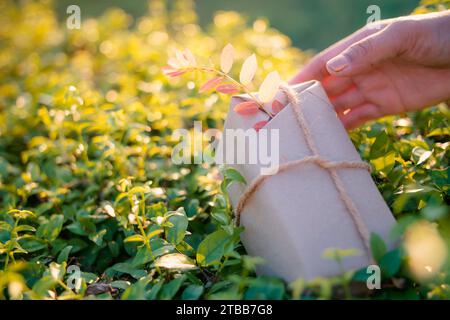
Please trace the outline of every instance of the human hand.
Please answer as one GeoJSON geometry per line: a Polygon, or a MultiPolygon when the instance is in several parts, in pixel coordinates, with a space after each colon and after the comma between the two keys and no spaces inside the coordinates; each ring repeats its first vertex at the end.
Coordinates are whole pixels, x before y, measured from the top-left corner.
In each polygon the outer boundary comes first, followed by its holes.
{"type": "Polygon", "coordinates": [[[379,22],[379,29],[367,26],[339,42],[317,55],[291,80],[292,84],[315,79],[321,81],[340,118],[347,129],[352,129],[368,121],[384,116],[417,110],[450,99],[450,9],[444,12],[403,17],[379,22]]]}

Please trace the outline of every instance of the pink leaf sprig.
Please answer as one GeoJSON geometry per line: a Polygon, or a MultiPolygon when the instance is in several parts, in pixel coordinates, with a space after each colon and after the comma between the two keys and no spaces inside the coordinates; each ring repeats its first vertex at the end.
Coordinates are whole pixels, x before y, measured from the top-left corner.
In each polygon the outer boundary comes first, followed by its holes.
{"type": "Polygon", "coordinates": [[[242,115],[253,115],[257,113],[259,109],[259,105],[254,101],[250,100],[250,101],[241,102],[234,107],[234,111],[239,114],[242,115]]]}
{"type": "MultiPolygon", "coordinates": [[[[222,50],[220,58],[220,69],[213,67],[197,65],[195,57],[189,49],[175,52],[175,57],[170,58],[167,66],[163,68],[163,73],[170,77],[178,77],[188,72],[197,71],[214,74],[214,76],[204,83],[200,88],[199,92],[201,93],[213,90],[225,94],[236,94],[242,92],[247,94],[250,98],[250,100],[240,103],[233,110],[241,115],[246,116],[254,115],[259,111],[266,113],[270,119],[284,107],[280,102],[275,100],[272,105],[272,110],[267,110],[264,105],[273,100],[279,88],[281,81],[279,74],[275,71],[268,74],[260,86],[258,92],[258,97],[254,95],[248,87],[252,82],[257,70],[257,59],[255,54],[250,55],[243,63],[239,75],[239,81],[235,79],[229,74],[233,66],[235,59],[235,52],[234,48],[231,44],[227,44],[222,50]]],[[[268,121],[262,121],[255,124],[254,128],[259,131],[268,121]]]]}
{"type": "Polygon", "coordinates": [[[277,100],[274,100],[272,104],[272,110],[274,114],[277,114],[286,106],[284,105],[279,101],[277,100]]]}
{"type": "Polygon", "coordinates": [[[264,126],[268,124],[268,121],[262,120],[264,121],[260,121],[258,122],[254,125],[253,126],[253,127],[256,131],[257,132],[263,128],[264,126]]]}

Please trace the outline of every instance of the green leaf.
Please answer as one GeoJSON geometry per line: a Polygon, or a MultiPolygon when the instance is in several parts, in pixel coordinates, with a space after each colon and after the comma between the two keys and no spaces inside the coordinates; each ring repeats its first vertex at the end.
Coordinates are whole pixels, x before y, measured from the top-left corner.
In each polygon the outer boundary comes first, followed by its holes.
{"type": "Polygon", "coordinates": [[[223,178],[223,180],[220,186],[222,193],[227,194],[227,191],[228,187],[234,183],[238,183],[247,184],[246,180],[245,179],[236,169],[232,168],[223,167],[222,166],[221,171],[223,178]]]}
{"type": "Polygon", "coordinates": [[[57,258],[57,263],[62,264],[60,263],[67,262],[69,254],[73,247],[71,246],[67,246],[60,252],[57,258]]]}
{"type": "Polygon", "coordinates": [[[130,288],[131,283],[128,281],[121,280],[117,280],[110,283],[111,287],[119,289],[126,290],[129,286],[130,288]]]}
{"type": "Polygon", "coordinates": [[[183,275],[171,281],[163,286],[159,294],[159,298],[163,300],[169,300],[173,298],[176,294],[186,279],[186,276],[183,275]]]}
{"type": "Polygon", "coordinates": [[[106,235],[107,231],[106,229],[103,229],[99,231],[94,233],[89,234],[89,239],[94,242],[97,246],[102,246],[103,242],[103,237],[106,235]]]}
{"type": "Polygon", "coordinates": [[[402,262],[402,252],[399,248],[389,252],[384,255],[380,260],[379,265],[380,263],[380,268],[383,275],[388,278],[392,277],[397,274],[400,269],[402,262]]]}
{"type": "Polygon", "coordinates": [[[83,236],[87,236],[96,232],[96,227],[94,223],[92,222],[90,218],[84,217],[80,217],[78,221],[74,222],[66,227],[69,230],[73,233],[79,235],[83,236]]]}
{"type": "Polygon", "coordinates": [[[265,277],[261,277],[252,281],[251,284],[245,293],[244,299],[251,300],[279,300],[283,298],[285,292],[285,288],[282,281],[278,279],[274,278],[265,277]]]}
{"type": "MultiPolygon", "coordinates": [[[[17,232],[35,232],[36,230],[33,226],[25,225],[20,225],[15,228],[16,233],[17,232]]],[[[1,230],[1,226],[0,224],[0,228],[1,230]]]]}
{"type": "Polygon", "coordinates": [[[121,298],[123,300],[142,300],[146,299],[146,287],[149,282],[149,278],[145,277],[136,282],[132,285],[127,288],[123,294],[121,298]]]}
{"type": "Polygon", "coordinates": [[[188,217],[192,217],[196,215],[199,209],[199,204],[200,204],[198,199],[194,199],[189,202],[189,203],[186,210],[187,211],[186,213],[188,217]]]}
{"type": "Polygon", "coordinates": [[[391,171],[395,164],[395,159],[396,153],[393,151],[379,158],[373,159],[372,158],[371,163],[377,171],[384,172],[382,173],[387,174],[391,171]]]}
{"type": "Polygon", "coordinates": [[[233,238],[226,231],[221,229],[210,234],[199,244],[196,257],[198,264],[202,266],[206,266],[214,264],[218,264],[228,249],[229,245],[233,238]]]}
{"type": "Polygon", "coordinates": [[[231,220],[230,215],[224,210],[220,210],[213,210],[213,212],[211,214],[212,218],[222,225],[227,225],[229,224],[231,220]]]}
{"type": "Polygon", "coordinates": [[[149,242],[151,247],[152,251],[151,253],[146,246],[144,246],[138,249],[137,252],[132,261],[132,266],[139,266],[147,263],[152,261],[162,255],[167,254],[172,252],[174,248],[173,245],[169,244],[160,238],[156,238],[149,242]]]}
{"type": "Polygon", "coordinates": [[[204,287],[201,285],[197,285],[193,284],[188,286],[187,286],[183,292],[181,298],[183,300],[198,300],[202,294],[204,290],[204,287]]]}
{"type": "Polygon", "coordinates": [[[372,255],[375,260],[375,261],[379,262],[381,258],[385,255],[387,250],[386,245],[384,241],[379,235],[375,233],[371,233],[370,240],[370,246],[372,255]]]}
{"type": "Polygon", "coordinates": [[[31,235],[24,235],[18,241],[21,246],[29,253],[34,252],[47,248],[47,243],[43,240],[31,235]]]}
{"type": "Polygon", "coordinates": [[[8,223],[4,221],[0,221],[0,231],[6,231],[8,232],[12,230],[13,228],[13,226],[12,226],[8,223]]]}
{"type": "Polygon", "coordinates": [[[134,279],[139,279],[147,275],[148,274],[144,271],[146,270],[139,269],[132,265],[128,263],[118,263],[111,267],[111,269],[118,272],[125,273],[131,275],[134,279]]]}
{"type": "Polygon", "coordinates": [[[28,253],[18,242],[12,241],[8,241],[7,243],[6,241],[5,247],[8,247],[10,243],[11,244],[12,244],[14,250],[12,251],[15,253],[28,253]]]}
{"type": "Polygon", "coordinates": [[[53,277],[49,275],[41,278],[33,285],[32,289],[35,294],[42,298],[43,297],[47,296],[49,290],[54,288],[57,282],[52,278],[53,277]]]}
{"type": "Polygon", "coordinates": [[[376,159],[384,156],[390,149],[390,140],[386,132],[382,131],[377,137],[370,150],[369,159],[376,159]]]}
{"type": "Polygon", "coordinates": [[[361,282],[367,282],[367,280],[371,275],[371,274],[367,272],[367,268],[365,267],[358,270],[353,274],[352,281],[361,282]]]}
{"type": "Polygon", "coordinates": [[[146,299],[149,300],[156,300],[157,298],[157,296],[161,289],[164,284],[164,280],[161,280],[154,284],[150,290],[146,295],[146,299]]]}
{"type": "Polygon", "coordinates": [[[233,168],[226,168],[223,172],[224,179],[226,179],[234,182],[238,182],[243,184],[247,184],[246,180],[245,179],[241,174],[240,172],[233,168]]]}
{"type": "Polygon", "coordinates": [[[179,208],[176,212],[168,212],[166,216],[169,216],[168,221],[174,226],[170,227],[165,227],[165,232],[166,238],[170,243],[177,244],[181,242],[184,238],[186,233],[189,221],[183,208],[179,208]]]}
{"type": "Polygon", "coordinates": [[[37,237],[45,239],[49,241],[54,241],[58,236],[62,228],[64,220],[64,216],[62,215],[53,215],[49,220],[41,224],[38,229],[36,233],[37,237]]]}

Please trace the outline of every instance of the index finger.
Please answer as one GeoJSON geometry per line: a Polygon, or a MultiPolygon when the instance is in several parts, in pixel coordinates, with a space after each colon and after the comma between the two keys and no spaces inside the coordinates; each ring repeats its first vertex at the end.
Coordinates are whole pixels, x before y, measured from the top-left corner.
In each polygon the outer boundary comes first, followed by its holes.
{"type": "MultiPolygon", "coordinates": [[[[326,79],[330,75],[326,68],[327,62],[342,52],[354,43],[355,43],[374,33],[378,32],[382,29],[369,28],[362,28],[349,36],[331,46],[323,51],[317,55],[293,78],[289,82],[290,84],[294,84],[311,80],[315,80],[322,81],[326,79]]],[[[387,23],[380,23],[381,28],[387,25],[387,23]]]]}

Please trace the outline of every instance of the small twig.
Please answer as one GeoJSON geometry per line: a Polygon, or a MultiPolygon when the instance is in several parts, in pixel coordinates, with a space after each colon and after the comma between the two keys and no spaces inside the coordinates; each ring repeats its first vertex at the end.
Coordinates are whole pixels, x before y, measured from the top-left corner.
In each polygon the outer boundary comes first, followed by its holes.
{"type": "Polygon", "coordinates": [[[214,68],[204,67],[197,68],[195,67],[194,69],[202,71],[215,73],[220,76],[225,78],[236,86],[240,88],[254,100],[258,105],[260,110],[264,112],[272,119],[274,116],[271,112],[267,111],[264,107],[264,105],[251,91],[247,86],[241,83],[233,78],[229,75],[221,71],[214,68]]]}

